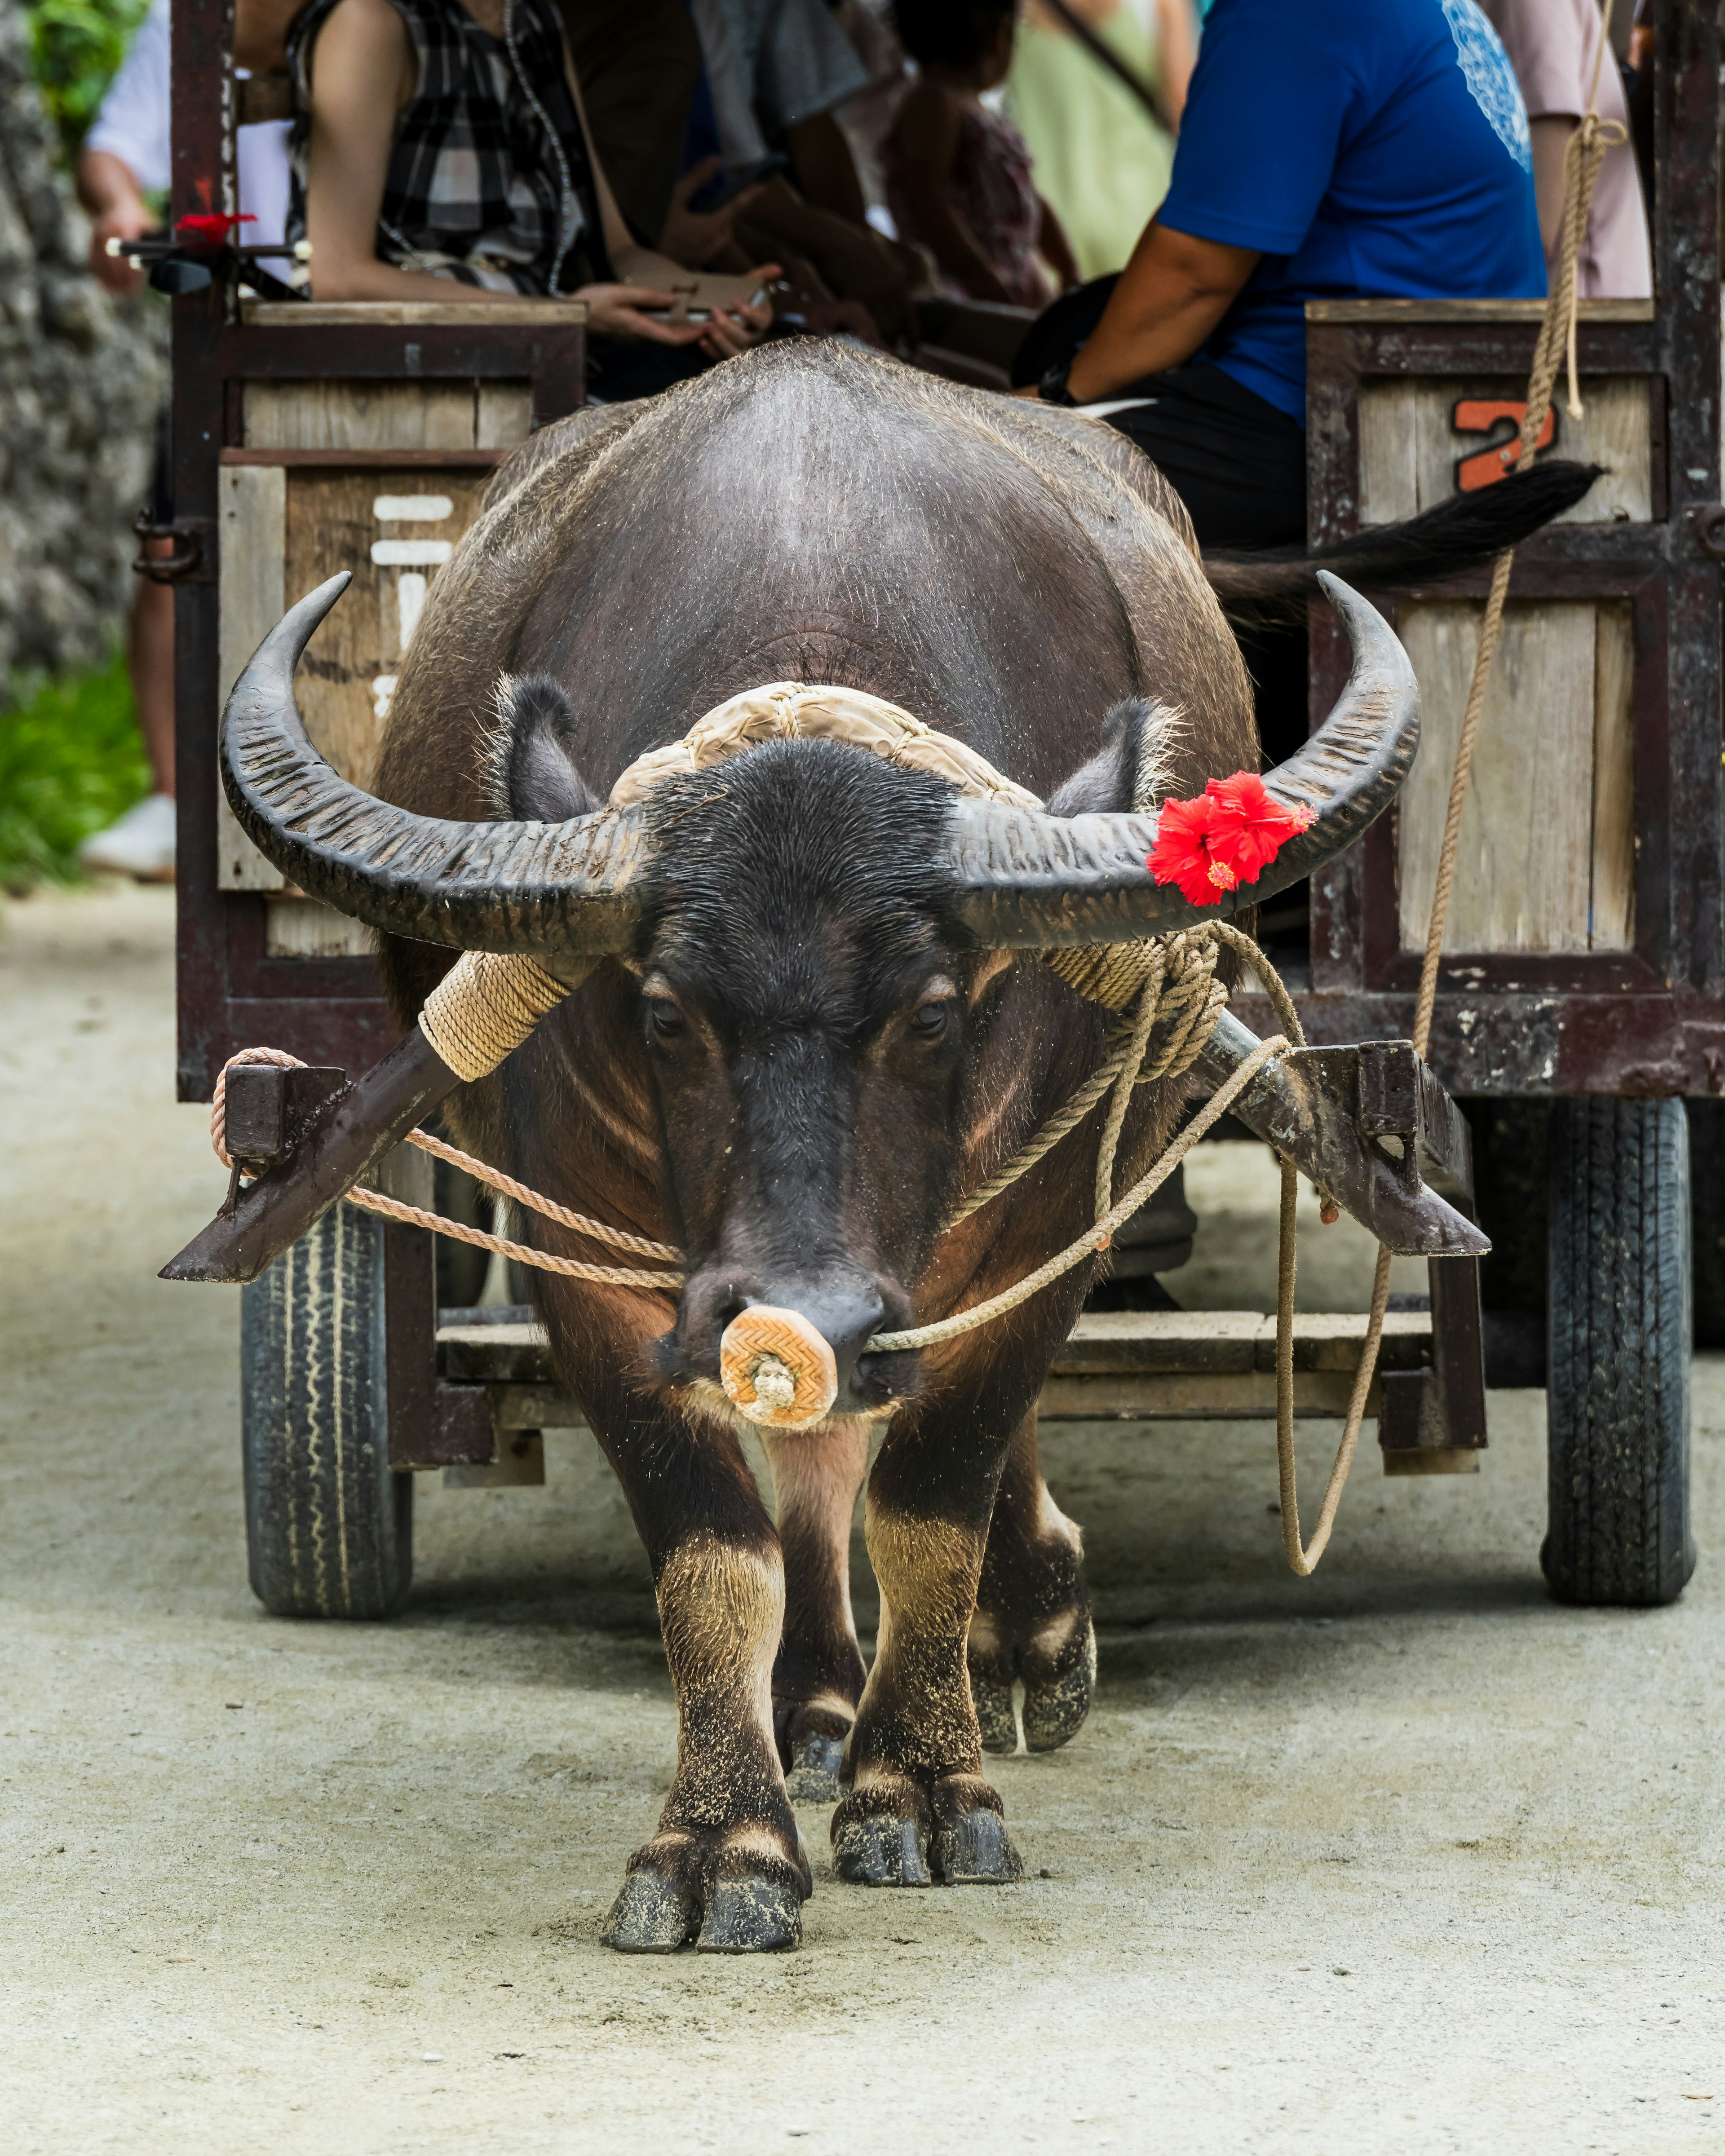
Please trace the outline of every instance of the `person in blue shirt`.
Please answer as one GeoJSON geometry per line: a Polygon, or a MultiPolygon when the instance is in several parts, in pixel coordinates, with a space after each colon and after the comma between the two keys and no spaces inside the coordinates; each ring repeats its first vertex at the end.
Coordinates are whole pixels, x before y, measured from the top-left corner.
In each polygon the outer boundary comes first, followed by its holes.
{"type": "Polygon", "coordinates": [[[1169,192],[1123,272],[1058,302],[1031,327],[1014,371],[1026,393],[1076,406],[1131,399],[1108,417],[1158,465],[1187,503],[1203,545],[1255,547],[1305,541],[1305,304],[1309,299],[1373,297],[1528,298],[1546,293],[1528,124],[1509,59],[1473,0],[1214,0],[1185,107],[1169,192]]]}

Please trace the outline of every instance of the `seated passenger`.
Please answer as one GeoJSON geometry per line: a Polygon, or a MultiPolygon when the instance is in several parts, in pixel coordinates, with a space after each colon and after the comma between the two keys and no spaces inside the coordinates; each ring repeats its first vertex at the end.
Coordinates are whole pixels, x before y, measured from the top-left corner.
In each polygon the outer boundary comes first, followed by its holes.
{"type": "Polygon", "coordinates": [[[1030,155],[1015,127],[983,103],[983,94],[1004,82],[1014,54],[1015,0],[898,0],[896,17],[901,42],[922,72],[902,102],[886,148],[888,203],[901,238],[922,249],[935,265],[937,286],[947,296],[1035,309],[1077,280],[1076,264],[1057,218],[1034,187],[1030,155]]]}
{"type": "Polygon", "coordinates": [[[1122,272],[1058,302],[1024,341],[1013,375],[1030,393],[1069,405],[1130,399],[1109,421],[1136,441],[1182,495],[1204,545],[1255,547],[1304,542],[1306,481],[1305,302],[1318,298],[1540,298],[1546,290],[1527,120],[1504,48],[1472,0],[1214,0],[1184,110],[1169,193],[1122,272]]]}
{"type": "Polygon", "coordinates": [[[583,300],[589,308],[591,391],[606,402],[650,393],[758,341],[771,325],[771,308],[752,294],[778,274],[773,264],[741,278],[699,279],[633,239],[587,141],[575,76],[551,0],[311,0],[295,22],[287,48],[301,114],[294,131],[289,236],[311,240],[311,291],[316,299],[476,302],[522,295],[583,300]],[[701,323],[656,319],[682,296],[712,311],[701,323]]]}

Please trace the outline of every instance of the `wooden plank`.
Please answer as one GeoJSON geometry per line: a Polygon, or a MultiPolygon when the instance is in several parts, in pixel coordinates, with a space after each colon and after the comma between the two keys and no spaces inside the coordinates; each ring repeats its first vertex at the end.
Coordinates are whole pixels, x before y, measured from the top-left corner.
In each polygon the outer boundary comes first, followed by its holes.
{"type": "Polygon", "coordinates": [[[1120,1312],[1081,1315],[1069,1337],[1056,1352],[1053,1369],[1072,1375],[1122,1373],[1249,1371],[1254,1367],[1255,1341],[1261,1320],[1256,1312],[1120,1312]]]}
{"type": "Polygon", "coordinates": [[[270,957],[317,958],[373,956],[376,947],[373,933],[367,926],[301,894],[272,895],[266,899],[265,951],[270,957]]]}
{"type": "Polygon", "coordinates": [[[1410,519],[1419,512],[1420,505],[1415,438],[1415,408],[1420,385],[1411,379],[1386,377],[1362,383],[1358,401],[1361,520],[1365,524],[1394,523],[1410,519]]]}
{"type": "MultiPolygon", "coordinates": [[[[1307,323],[1394,326],[1409,323],[1461,323],[1473,326],[1498,320],[1507,323],[1538,325],[1544,319],[1546,300],[1373,299],[1343,300],[1309,300],[1305,306],[1307,323]]],[[[1579,301],[1579,320],[1583,322],[1646,323],[1656,319],[1651,300],[1586,299],[1579,301]]]]}
{"type": "Polygon", "coordinates": [[[526,441],[532,427],[532,384],[526,379],[517,382],[480,382],[476,386],[475,439],[480,449],[507,451],[526,441]]]}
{"type": "Polygon", "coordinates": [[[553,1384],[558,1383],[544,1329],[536,1323],[440,1325],[438,1334],[439,1368],[449,1378],[464,1381],[490,1379],[553,1384]]]}
{"type": "MultiPolygon", "coordinates": [[[[1276,1412],[1274,1372],[1254,1372],[1080,1378],[1050,1375],[1042,1389],[1038,1409],[1040,1419],[1149,1421],[1197,1419],[1273,1420],[1276,1412]]],[[[1351,1371],[1303,1371],[1294,1374],[1294,1414],[1299,1419],[1341,1419],[1345,1417],[1354,1379],[1351,1371]]],[[[1368,1397],[1367,1414],[1376,1417],[1381,1405],[1381,1387],[1375,1380],[1368,1397]]]]}
{"type": "MultiPolygon", "coordinates": [[[[1044,1419],[1147,1421],[1183,1419],[1274,1419],[1276,1412],[1274,1372],[1246,1370],[1172,1374],[1147,1373],[1086,1377],[1051,1375],[1042,1390],[1038,1411],[1044,1419]]],[[[499,1431],[586,1428],[585,1419],[571,1394],[556,1384],[506,1383],[490,1387],[493,1410],[499,1431]]],[[[1294,1409],[1296,1418],[1338,1419],[1346,1414],[1353,1381],[1352,1370],[1307,1370],[1295,1375],[1294,1409]]],[[[1381,1405],[1381,1387],[1375,1382],[1368,1395],[1367,1413],[1375,1417],[1381,1405]]]]}
{"type": "Polygon", "coordinates": [[[520,297],[444,303],[412,301],[285,302],[253,300],[242,301],[241,317],[244,326],[273,330],[307,330],[335,327],[536,326],[585,324],[589,312],[586,301],[520,297]]]}
{"type": "Polygon", "coordinates": [[[1602,603],[1596,610],[1595,677],[1593,760],[1592,907],[1589,943],[1592,951],[1626,951],[1633,948],[1635,855],[1633,760],[1633,624],[1631,604],[1625,601],[1602,603]]]}
{"type": "Polygon", "coordinates": [[[244,444],[246,448],[356,449],[476,449],[475,389],[470,381],[372,381],[352,379],[247,381],[244,386],[244,444]]]}
{"type": "MultiPolygon", "coordinates": [[[[218,701],[224,704],[240,671],[285,611],[284,582],[285,475],[269,470],[223,470],[218,475],[219,562],[218,701]]],[[[285,880],[247,838],[233,816],[218,774],[215,778],[218,890],[280,891],[285,880]]]]}
{"type": "MultiPolygon", "coordinates": [[[[1452,953],[1587,951],[1591,876],[1595,608],[1589,603],[1514,603],[1506,609],[1502,639],[1488,686],[1461,827],[1446,947],[1452,953]]],[[[1450,774],[1480,635],[1480,609],[1464,602],[1409,603],[1399,610],[1397,628],[1421,685],[1422,749],[1399,801],[1399,829],[1400,947],[1422,950],[1435,881],[1450,774]]]]}
{"type": "MultiPolygon", "coordinates": [[[[1296,1313],[1293,1322],[1293,1360],[1296,1371],[1354,1373],[1358,1368],[1369,1322],[1365,1312],[1296,1313]]],[[[1418,1368],[1430,1355],[1431,1321],[1425,1312],[1387,1312],[1384,1318],[1379,1360],[1384,1368],[1418,1368]]],[[[1273,1314],[1259,1318],[1254,1340],[1254,1367],[1261,1371],[1274,1370],[1276,1322],[1273,1314]]]]}
{"type": "Polygon", "coordinates": [[[349,470],[420,465],[488,471],[495,470],[510,454],[510,445],[470,449],[382,449],[312,448],[224,448],[220,453],[221,466],[278,466],[286,468],[333,468],[349,470]]]}
{"type": "MultiPolygon", "coordinates": [[[[1527,393],[1524,377],[1458,376],[1368,377],[1358,385],[1360,522],[1365,526],[1396,522],[1455,497],[1456,460],[1488,446],[1492,437],[1455,433],[1451,418],[1461,398],[1521,402],[1527,393]]],[[[1584,416],[1574,420],[1560,402],[1552,453],[1606,468],[1582,501],[1551,521],[1554,526],[1646,523],[1653,516],[1651,383],[1645,376],[1583,376],[1584,416]]]]}
{"type": "Polygon", "coordinates": [[[318,634],[311,664],[301,670],[298,683],[300,706],[311,740],[344,777],[365,789],[371,787],[383,726],[408,644],[439,566],[475,516],[486,480],[482,472],[417,466],[351,472],[296,470],[287,474],[285,588],[296,598],[341,568],[352,571],[354,582],[318,634]]]}

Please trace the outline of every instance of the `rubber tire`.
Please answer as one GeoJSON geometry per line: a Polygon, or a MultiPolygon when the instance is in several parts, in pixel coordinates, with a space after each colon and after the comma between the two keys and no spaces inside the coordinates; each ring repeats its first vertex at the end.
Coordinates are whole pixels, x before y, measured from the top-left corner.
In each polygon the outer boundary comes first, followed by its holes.
{"type": "Polygon", "coordinates": [[[254,1594],[274,1615],[377,1620],[400,1609],[412,1582],[413,1476],[388,1470],[382,1223],[373,1215],[340,1203],[242,1293],[241,1336],[243,1450],[249,1576],[254,1594]]]}
{"type": "Polygon", "coordinates": [[[1686,1121],[1682,1101],[1593,1098],[1557,1101],[1551,1116],[1548,1400],[1549,1512],[1541,1567],[1557,1599],[1581,1605],[1655,1606],[1675,1602],[1695,1568],[1689,1487],[1690,1371],[1692,1326],[1690,1197],[1686,1121]]]}

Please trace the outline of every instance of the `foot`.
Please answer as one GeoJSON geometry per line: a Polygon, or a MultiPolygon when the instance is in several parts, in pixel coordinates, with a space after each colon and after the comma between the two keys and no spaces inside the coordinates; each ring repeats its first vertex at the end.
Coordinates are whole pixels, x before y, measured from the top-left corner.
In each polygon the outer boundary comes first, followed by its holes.
{"type": "Polygon", "coordinates": [[[691,1943],[701,1952],[741,1953],[792,1951],[802,1943],[801,1906],[814,1889],[807,1851],[798,1838],[794,1862],[783,1855],[775,1830],[762,1822],[746,1822],[725,1830],[664,1830],[630,1859],[622,1888],[610,1910],[601,1935],[603,1943],[624,1953],[670,1953],[691,1943]]]}
{"type": "Polygon", "coordinates": [[[891,1772],[880,1772],[852,1792],[836,1809],[831,1827],[835,1871],[841,1879],[862,1886],[914,1887],[942,1885],[1010,1883],[1022,1876],[1023,1866],[1004,1825],[1002,1799],[981,1777],[960,1774],[922,1779],[891,1772]]]}
{"type": "Polygon", "coordinates": [[[1097,1652],[1085,1584],[1075,1561],[1059,1564],[1057,1578],[1041,1584],[1045,1591],[1017,1591],[1023,1584],[1014,1580],[1009,1607],[978,1608],[973,1615],[967,1645],[968,1673],[984,1751],[1007,1754],[1017,1749],[1018,1727],[1012,1699],[1014,1678],[1024,1683],[1023,1726],[1025,1745],[1030,1752],[1050,1751],[1070,1741],[1087,1718],[1095,1685],[1097,1652]],[[1059,1604],[1050,1611],[1049,1585],[1058,1589],[1059,1604]]]}
{"type": "Polygon", "coordinates": [[[172,881],[176,865],[176,807],[172,796],[156,793],[140,802],[110,826],[85,839],[79,848],[79,860],[87,869],[130,875],[140,881],[172,881]]]}
{"type": "Polygon", "coordinates": [[[775,1726],[781,1760],[785,1769],[787,1793],[794,1803],[834,1803],[839,1795],[845,1747],[854,1717],[830,1700],[818,1706],[775,1700],[775,1726]]]}

